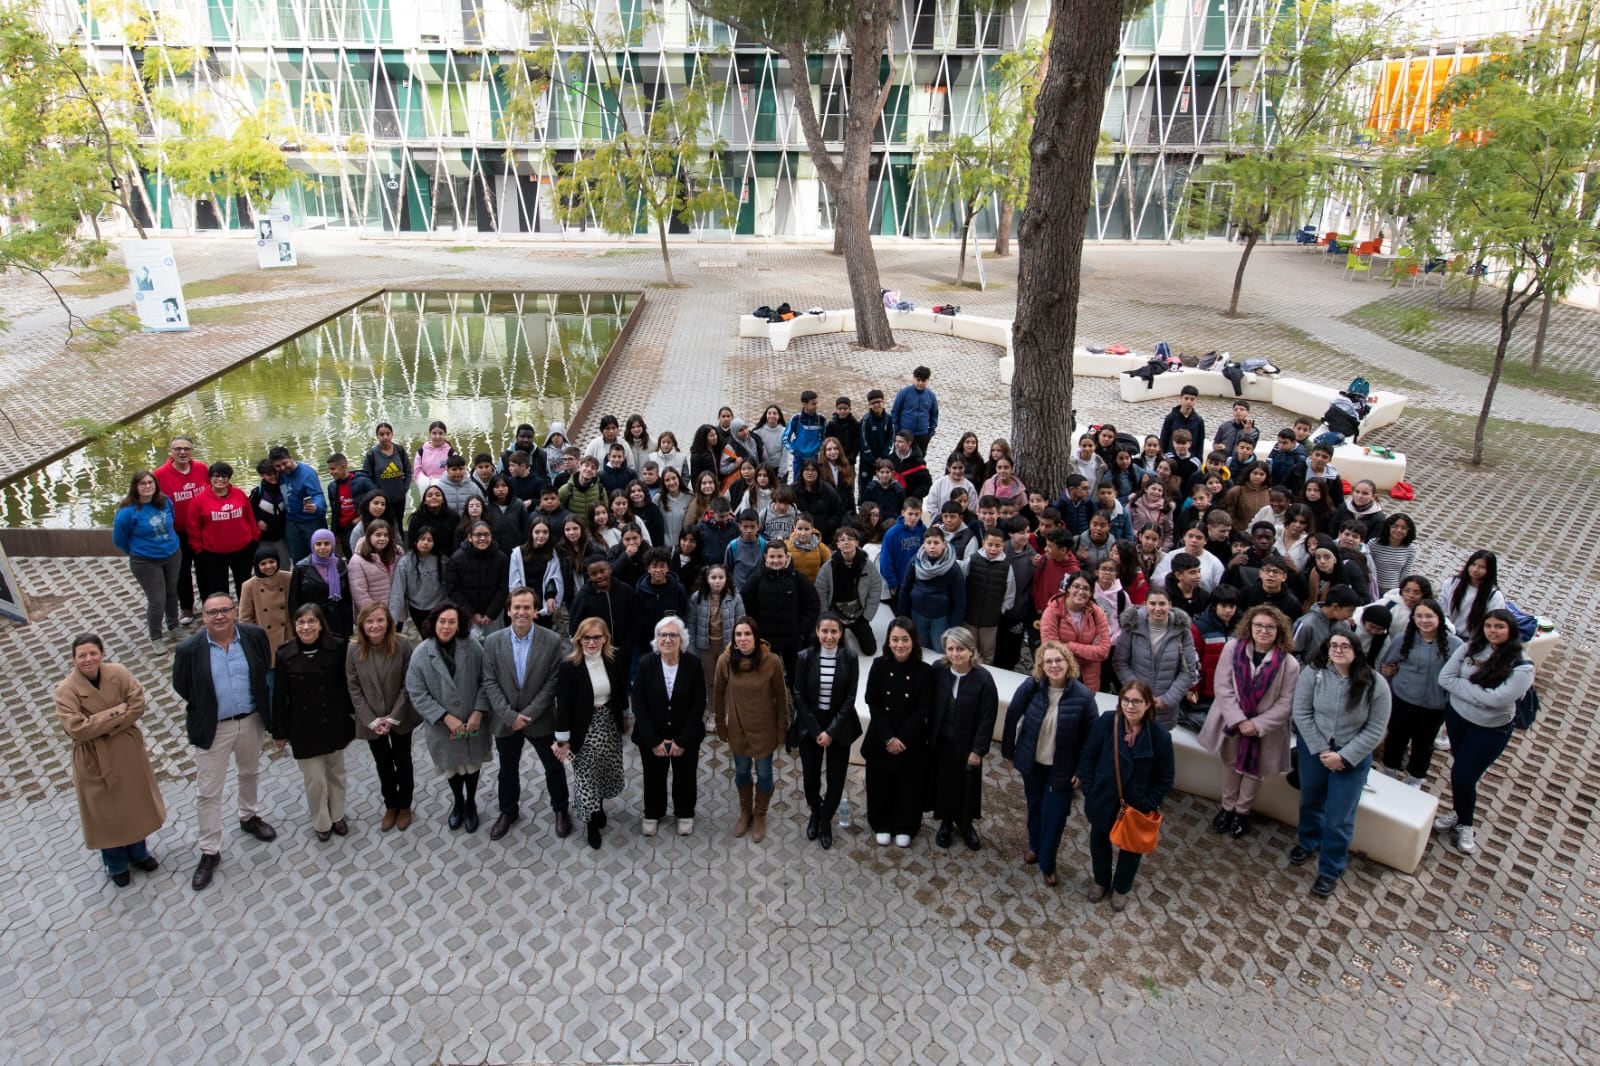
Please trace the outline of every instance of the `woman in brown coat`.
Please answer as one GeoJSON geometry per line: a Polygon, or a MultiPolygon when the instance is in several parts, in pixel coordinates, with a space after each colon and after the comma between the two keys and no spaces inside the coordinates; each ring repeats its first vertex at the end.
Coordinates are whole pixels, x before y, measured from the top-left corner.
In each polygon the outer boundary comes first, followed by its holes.
{"type": "Polygon", "coordinates": [[[240,590],[238,621],[258,626],[266,631],[275,664],[277,649],[291,639],[288,596],[291,579],[290,573],[281,570],[274,547],[265,546],[256,551],[254,576],[246,581],[240,590]]]}
{"type": "Polygon", "coordinates": [[[100,850],[108,876],[120,888],[131,882],[130,865],[149,873],[159,866],[149,852],[144,838],[162,826],[166,812],[137,722],[147,708],[142,688],[123,665],[104,662],[104,642],[92,632],[75,637],[71,648],[74,668],[55,691],[55,709],[61,724],[73,744],[71,759],[85,845],[100,850]]]}
{"type": "Polygon", "coordinates": [[[1211,822],[1213,829],[1237,839],[1248,833],[1251,811],[1263,778],[1287,773],[1291,766],[1290,740],[1293,700],[1301,665],[1293,654],[1292,624],[1284,613],[1265,604],[1247,610],[1221,653],[1214,678],[1214,701],[1198,738],[1204,748],[1220,755],[1221,807],[1211,822]]]}
{"type": "Polygon", "coordinates": [[[355,737],[366,742],[375,762],[386,810],[379,829],[385,832],[395,828],[405,830],[411,824],[414,787],[414,767],[411,749],[412,733],[422,720],[413,706],[405,684],[412,652],[409,642],[401,638],[386,600],[374,600],[363,606],[356,620],[356,631],[348,647],[345,662],[346,681],[355,716],[355,737]]]}
{"type": "Polygon", "coordinates": [[[789,713],[789,693],[784,679],[782,659],[760,638],[755,619],[745,615],[734,624],[731,644],[718,661],[713,699],[717,736],[730,746],[741,812],[733,834],[738,838],[749,831],[756,844],[764,840],[766,816],[774,789],[773,758],[786,733],[789,713]]]}

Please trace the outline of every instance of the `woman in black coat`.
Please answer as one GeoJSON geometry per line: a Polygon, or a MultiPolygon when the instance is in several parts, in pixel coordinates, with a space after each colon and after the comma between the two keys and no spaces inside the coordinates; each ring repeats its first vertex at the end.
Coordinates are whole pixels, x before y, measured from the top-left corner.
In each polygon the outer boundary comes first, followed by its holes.
{"type": "Polygon", "coordinates": [[[1144,814],[1157,811],[1174,785],[1175,763],[1170,733],[1153,718],[1155,699],[1151,688],[1141,681],[1125,682],[1119,693],[1119,707],[1115,714],[1101,716],[1092,729],[1080,757],[1076,779],[1083,791],[1085,813],[1090,826],[1090,844],[1093,878],[1087,897],[1097,903],[1112,891],[1112,910],[1123,911],[1143,855],[1123,850],[1117,855],[1113,875],[1113,848],[1109,834],[1123,803],[1144,814]],[[1121,794],[1119,799],[1116,770],[1121,767],[1121,794]]]}
{"type": "Polygon", "coordinates": [[[926,719],[932,684],[932,669],[923,660],[915,628],[909,618],[898,616],[891,621],[885,639],[886,652],[874,661],[867,678],[866,699],[871,715],[862,746],[865,761],[868,820],[878,845],[908,847],[920,826],[926,775],[926,719]]]}
{"type": "Polygon", "coordinates": [[[933,696],[928,721],[928,737],[931,755],[932,810],[940,825],[935,840],[939,847],[950,848],[957,827],[968,849],[978,850],[982,844],[972,824],[981,811],[982,760],[991,748],[999,696],[993,676],[979,663],[976,635],[963,625],[946,630],[942,637],[944,657],[934,671],[933,696]]]}
{"type": "Polygon", "coordinates": [[[287,605],[292,617],[300,606],[315,605],[320,609],[323,625],[338,640],[348,640],[353,630],[353,600],[346,563],[335,552],[335,535],[329,530],[319,529],[311,536],[311,554],[297,563],[291,575],[287,605]]]}
{"type": "Polygon", "coordinates": [[[307,603],[293,613],[294,638],[277,649],[270,729],[280,751],[289,744],[305,785],[307,801],[317,839],[327,841],[333,833],[343,836],[349,832],[345,814],[346,778],[343,749],[355,738],[354,710],[345,680],[345,646],[328,629],[321,608],[307,603]]]}
{"type": "Polygon", "coordinates": [[[844,626],[841,617],[831,612],[822,613],[816,626],[816,645],[801,651],[797,659],[792,695],[793,735],[799,742],[805,794],[810,813],[806,829],[807,840],[818,840],[825,850],[832,847],[832,821],[843,796],[852,744],[862,733],[856,702],[859,679],[859,658],[843,644],[844,626]]]}
{"type": "Polygon", "coordinates": [[[494,531],[487,522],[479,521],[472,525],[466,542],[450,556],[444,567],[445,594],[448,600],[464,609],[471,627],[471,634],[480,640],[501,627],[508,590],[509,561],[505,553],[494,546],[494,531]]]}
{"type": "Polygon", "coordinates": [[[620,795],[624,788],[621,739],[629,727],[628,659],[614,648],[610,629],[601,618],[589,617],[577,622],[573,630],[573,652],[561,664],[557,693],[555,755],[572,766],[574,819],[585,824],[588,845],[598,850],[607,821],[603,806],[605,800],[620,795]]]}
{"type": "Polygon", "coordinates": [[[635,716],[634,739],[641,753],[644,802],[643,835],[654,836],[666,812],[669,770],[671,775],[673,813],[680,837],[692,834],[697,796],[696,780],[699,748],[705,734],[704,713],[707,697],[702,664],[687,652],[687,629],[680,617],[668,615],[654,625],[652,652],[640,658],[633,684],[631,705],[635,716]]]}
{"type": "Polygon", "coordinates": [[[796,509],[811,515],[813,522],[825,542],[830,541],[848,512],[837,491],[822,478],[820,465],[814,458],[801,461],[798,480],[793,487],[796,509]]]}
{"type": "Polygon", "coordinates": [[[420,506],[408,517],[406,531],[406,544],[415,544],[417,532],[424,527],[432,530],[435,538],[435,552],[441,558],[448,559],[457,546],[457,533],[460,517],[447,503],[442,489],[434,485],[424,490],[420,506]]]}

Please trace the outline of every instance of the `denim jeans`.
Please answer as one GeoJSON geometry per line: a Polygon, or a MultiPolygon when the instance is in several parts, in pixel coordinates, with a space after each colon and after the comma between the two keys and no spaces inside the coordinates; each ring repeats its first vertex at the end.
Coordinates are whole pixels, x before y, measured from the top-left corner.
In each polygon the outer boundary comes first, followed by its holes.
{"type": "Polygon", "coordinates": [[[770,794],[774,789],[773,769],[774,757],[772,753],[761,757],[742,756],[734,754],[735,784],[741,788],[752,783],[752,767],[758,791],[770,794]]]}
{"type": "Polygon", "coordinates": [[[1027,814],[1028,848],[1039,856],[1040,873],[1055,873],[1057,854],[1071,808],[1074,792],[1070,786],[1060,789],[1049,788],[1049,781],[1055,767],[1036,763],[1023,777],[1027,814]]]}
{"type": "Polygon", "coordinates": [[[913,611],[912,620],[922,647],[927,649],[942,650],[941,638],[943,634],[952,624],[952,620],[946,616],[932,618],[913,611]]]}
{"type": "Polygon", "coordinates": [[[1447,705],[1444,719],[1451,746],[1451,767],[1450,771],[1453,805],[1461,826],[1472,827],[1474,823],[1478,782],[1503,752],[1511,739],[1513,727],[1511,722],[1499,727],[1486,727],[1469,722],[1447,705]]]}
{"type": "Polygon", "coordinates": [[[1357,810],[1372,763],[1370,755],[1348,770],[1332,771],[1325,767],[1316,753],[1297,734],[1296,749],[1300,786],[1299,845],[1308,850],[1320,850],[1318,875],[1338,879],[1346,867],[1357,810]]]}
{"type": "Polygon", "coordinates": [[[285,540],[293,565],[310,555],[310,542],[313,533],[324,526],[309,522],[299,522],[290,520],[285,523],[285,540]]]}
{"type": "Polygon", "coordinates": [[[133,844],[100,850],[108,877],[128,872],[132,862],[148,859],[149,855],[146,841],[142,839],[133,844]]]}

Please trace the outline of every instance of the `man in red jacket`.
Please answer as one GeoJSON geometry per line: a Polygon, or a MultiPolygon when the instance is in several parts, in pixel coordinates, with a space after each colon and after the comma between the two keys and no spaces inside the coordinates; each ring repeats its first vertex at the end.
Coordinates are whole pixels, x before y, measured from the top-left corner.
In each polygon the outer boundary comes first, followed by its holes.
{"type": "Polygon", "coordinates": [[[196,574],[202,602],[213,593],[227,594],[229,575],[233,577],[235,598],[241,595],[244,582],[252,577],[254,556],[259,542],[259,529],[249,497],[231,482],[233,468],[225,462],[215,462],[207,469],[209,486],[190,500],[187,537],[196,554],[196,574]]]}
{"type": "Polygon", "coordinates": [[[207,466],[195,456],[192,438],[178,435],[169,442],[169,461],[152,472],[162,492],[172,501],[174,509],[174,524],[180,547],[180,559],[178,585],[180,624],[188,625],[194,622],[194,576],[195,552],[188,535],[191,525],[190,511],[193,498],[208,488],[207,466]]]}

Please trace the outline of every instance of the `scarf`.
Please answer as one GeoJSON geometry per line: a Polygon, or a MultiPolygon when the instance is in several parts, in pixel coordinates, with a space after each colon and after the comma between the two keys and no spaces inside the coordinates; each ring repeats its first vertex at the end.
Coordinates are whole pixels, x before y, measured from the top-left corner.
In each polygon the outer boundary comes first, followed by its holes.
{"type": "Polygon", "coordinates": [[[337,555],[331,553],[324,559],[315,552],[316,545],[320,542],[335,543],[335,538],[333,532],[320,528],[310,537],[313,550],[309,560],[328,588],[328,601],[335,602],[342,600],[342,590],[339,578],[337,555]]]}
{"type": "Polygon", "coordinates": [[[437,649],[449,675],[453,679],[456,674],[456,638],[448,642],[435,640],[437,649]]]}
{"type": "Polygon", "coordinates": [[[1124,727],[1124,741],[1127,747],[1131,751],[1143,727],[1142,721],[1138,724],[1130,722],[1126,717],[1119,714],[1124,727]]]}
{"type": "Polygon", "coordinates": [[[914,569],[916,578],[920,581],[927,581],[937,579],[952,569],[955,564],[954,553],[947,548],[944,554],[937,560],[929,558],[924,547],[918,550],[914,560],[914,569]]]}
{"type": "MultiPolygon", "coordinates": [[[[1249,720],[1261,713],[1263,697],[1280,672],[1284,656],[1280,650],[1272,649],[1259,670],[1252,669],[1251,645],[1248,640],[1235,641],[1231,667],[1240,708],[1249,720]]],[[[1259,778],[1261,745],[1259,737],[1240,734],[1237,726],[1226,726],[1224,732],[1228,735],[1238,735],[1240,739],[1235,760],[1235,771],[1259,778]]]]}

